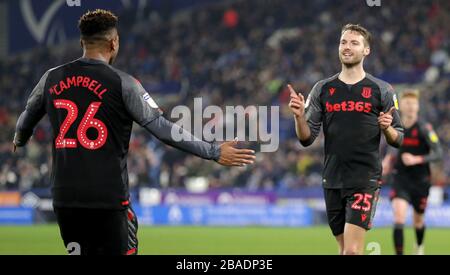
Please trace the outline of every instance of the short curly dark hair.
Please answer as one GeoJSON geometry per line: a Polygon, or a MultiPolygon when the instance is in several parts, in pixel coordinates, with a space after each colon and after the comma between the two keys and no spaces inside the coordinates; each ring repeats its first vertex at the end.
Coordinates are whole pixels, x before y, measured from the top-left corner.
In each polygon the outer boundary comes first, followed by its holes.
{"type": "Polygon", "coordinates": [[[106,35],[113,29],[117,28],[118,17],[110,11],[101,9],[97,9],[93,11],[89,11],[80,17],[78,26],[80,30],[82,39],[91,39],[100,38],[106,35]]]}

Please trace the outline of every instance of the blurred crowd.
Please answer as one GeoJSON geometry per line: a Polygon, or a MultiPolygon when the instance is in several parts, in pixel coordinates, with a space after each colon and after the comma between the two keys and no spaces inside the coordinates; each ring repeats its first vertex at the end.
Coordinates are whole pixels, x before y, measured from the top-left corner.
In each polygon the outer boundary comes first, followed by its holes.
{"type": "MultiPolygon", "coordinates": [[[[283,0],[279,1],[260,0],[227,1],[175,13],[159,13],[148,7],[135,16],[135,10],[124,10],[120,17],[121,48],[115,66],[137,77],[164,111],[167,118],[171,119],[171,110],[178,105],[185,105],[192,109],[195,97],[202,97],[203,105],[232,106],[280,106],[280,148],[274,153],[257,153],[257,162],[251,166],[229,169],[189,155],[164,145],[138,126],[134,127],[128,158],[128,165],[131,187],[185,187],[193,177],[206,177],[209,188],[236,187],[252,190],[290,190],[304,186],[320,186],[323,155],[322,136],[310,148],[302,148],[295,137],[294,122],[287,106],[289,94],[285,87],[289,82],[306,96],[316,81],[333,75],[340,70],[337,50],[341,27],[347,23],[360,23],[374,34],[372,52],[364,64],[367,72],[393,83],[421,86],[421,116],[435,126],[445,149],[445,160],[435,166],[435,184],[448,184],[450,171],[450,153],[447,148],[450,142],[450,25],[450,2],[445,0],[433,1],[383,1],[381,7],[368,7],[363,0],[335,1],[328,0],[308,1],[283,0]]],[[[81,53],[78,42],[70,42],[56,48],[37,48],[28,53],[10,57],[0,62],[0,190],[26,190],[32,187],[48,187],[51,168],[51,128],[46,118],[41,121],[29,145],[15,154],[11,153],[15,123],[32,89],[47,69],[80,57],[81,53]]],[[[243,144],[259,150],[258,141],[243,144]]]]}

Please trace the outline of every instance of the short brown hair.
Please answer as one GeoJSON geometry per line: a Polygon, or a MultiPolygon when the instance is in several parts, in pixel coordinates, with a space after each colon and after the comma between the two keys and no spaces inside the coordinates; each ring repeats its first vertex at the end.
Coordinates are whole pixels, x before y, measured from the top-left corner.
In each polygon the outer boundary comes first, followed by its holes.
{"type": "Polygon", "coordinates": [[[81,34],[81,38],[85,40],[92,40],[105,38],[106,35],[113,29],[117,28],[118,17],[110,11],[101,9],[97,9],[93,11],[89,11],[81,16],[78,26],[80,30],[81,34]]]}
{"type": "Polygon", "coordinates": [[[370,32],[365,28],[358,24],[345,24],[347,25],[343,26],[341,33],[341,35],[346,31],[352,31],[357,32],[362,35],[367,46],[371,47],[370,46],[372,42],[372,36],[370,32]]]}

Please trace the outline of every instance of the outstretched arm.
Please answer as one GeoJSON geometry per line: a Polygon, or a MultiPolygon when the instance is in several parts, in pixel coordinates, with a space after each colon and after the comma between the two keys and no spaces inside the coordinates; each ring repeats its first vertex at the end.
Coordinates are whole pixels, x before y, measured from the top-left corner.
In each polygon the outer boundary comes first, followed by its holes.
{"type": "Polygon", "coordinates": [[[205,159],[215,160],[220,164],[226,166],[240,166],[253,163],[255,157],[253,150],[235,148],[237,141],[230,141],[222,143],[220,146],[216,143],[210,143],[200,140],[184,129],[161,116],[162,112],[158,107],[156,103],[137,80],[126,74],[119,72],[122,79],[122,97],[126,108],[131,117],[139,124],[163,142],[178,149],[195,155],[205,159]],[[173,136],[177,136],[176,140],[173,136]]]}
{"type": "Polygon", "coordinates": [[[144,126],[147,130],[163,142],[178,149],[192,154],[205,159],[217,161],[220,164],[227,166],[240,166],[248,164],[252,164],[255,158],[253,150],[245,149],[238,149],[233,147],[237,145],[237,141],[226,142],[219,146],[217,143],[208,143],[197,138],[190,133],[179,126],[161,116],[144,126]],[[181,140],[175,140],[172,135],[176,132],[181,138],[181,140]]]}
{"type": "Polygon", "coordinates": [[[32,135],[35,127],[45,114],[44,89],[45,83],[48,75],[48,71],[40,80],[33,90],[28,99],[26,107],[19,117],[16,125],[16,129],[13,142],[14,150],[16,150],[16,146],[19,147],[25,146],[28,141],[32,135]]]}

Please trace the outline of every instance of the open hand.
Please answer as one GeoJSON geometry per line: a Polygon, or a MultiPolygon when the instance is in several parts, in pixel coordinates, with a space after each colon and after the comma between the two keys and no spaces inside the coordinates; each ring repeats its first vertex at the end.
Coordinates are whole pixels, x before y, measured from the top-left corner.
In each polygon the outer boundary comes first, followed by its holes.
{"type": "Polygon", "coordinates": [[[255,151],[248,149],[240,149],[235,147],[238,143],[237,139],[225,142],[220,145],[220,157],[218,163],[224,166],[244,166],[247,164],[252,164],[255,159],[255,151]]]}

